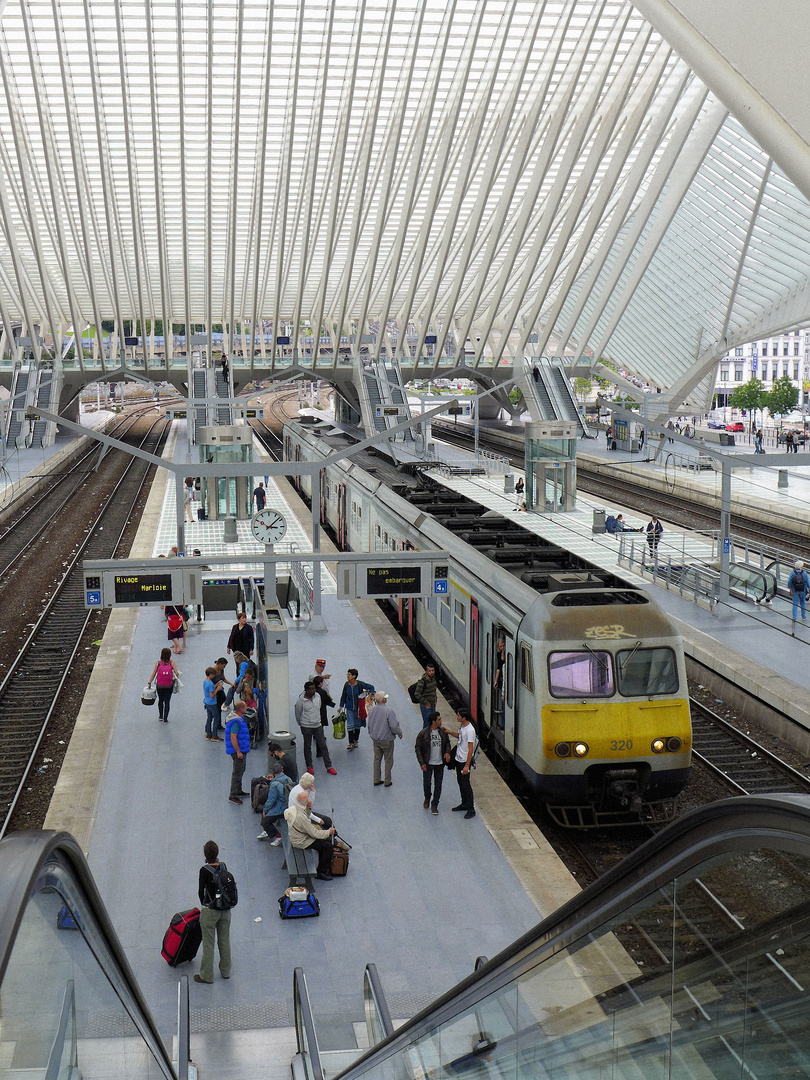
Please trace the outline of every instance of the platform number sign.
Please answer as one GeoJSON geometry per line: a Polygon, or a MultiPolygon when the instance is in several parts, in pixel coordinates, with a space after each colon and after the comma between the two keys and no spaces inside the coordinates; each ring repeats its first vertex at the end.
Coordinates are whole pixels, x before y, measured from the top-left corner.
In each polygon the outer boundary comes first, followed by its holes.
{"type": "Polygon", "coordinates": [[[434,567],[434,594],[448,594],[448,566],[444,565],[434,567]]]}
{"type": "Polygon", "coordinates": [[[102,599],[101,580],[100,576],[85,576],[86,602],[86,607],[102,607],[102,599]]]}

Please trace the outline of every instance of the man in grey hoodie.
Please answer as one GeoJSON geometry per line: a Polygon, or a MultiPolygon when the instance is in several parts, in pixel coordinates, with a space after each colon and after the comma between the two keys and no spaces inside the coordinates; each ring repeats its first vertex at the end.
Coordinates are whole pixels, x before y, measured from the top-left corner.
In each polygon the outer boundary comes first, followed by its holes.
{"type": "Polygon", "coordinates": [[[312,760],[312,742],[313,738],[329,774],[336,775],[336,771],[332,766],[328,748],[321,724],[321,716],[320,699],[314,683],[308,681],[304,687],[304,691],[296,702],[294,708],[295,719],[302,731],[304,748],[304,757],[308,773],[315,775],[312,760]]]}
{"type": "Polygon", "coordinates": [[[383,692],[377,692],[374,696],[375,703],[368,712],[367,723],[368,734],[373,743],[374,751],[373,780],[375,786],[381,785],[381,760],[385,759],[385,774],[384,787],[392,786],[391,771],[393,762],[394,738],[402,739],[403,735],[395,713],[386,703],[387,697],[383,692]]]}

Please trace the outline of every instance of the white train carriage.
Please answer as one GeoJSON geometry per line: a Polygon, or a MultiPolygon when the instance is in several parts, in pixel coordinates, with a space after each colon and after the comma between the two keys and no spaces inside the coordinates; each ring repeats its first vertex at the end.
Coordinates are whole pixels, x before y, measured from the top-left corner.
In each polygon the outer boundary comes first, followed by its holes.
{"type": "MultiPolygon", "coordinates": [[[[381,459],[364,454],[355,462],[348,458],[321,471],[319,491],[321,522],[332,529],[340,548],[356,550],[445,549],[451,558],[448,594],[398,602],[402,629],[428,649],[470,710],[483,738],[522,776],[558,822],[575,828],[637,820],[641,811],[665,820],[674,810],[674,798],[688,780],[691,758],[691,729],[682,643],[665,614],[644,591],[587,564],[505,519],[487,519],[482,508],[443,490],[431,492],[381,459]]],[[[327,424],[295,421],[285,427],[285,449],[296,460],[317,460],[352,440],[327,424]]],[[[310,478],[303,477],[300,487],[311,498],[310,478]]]]}

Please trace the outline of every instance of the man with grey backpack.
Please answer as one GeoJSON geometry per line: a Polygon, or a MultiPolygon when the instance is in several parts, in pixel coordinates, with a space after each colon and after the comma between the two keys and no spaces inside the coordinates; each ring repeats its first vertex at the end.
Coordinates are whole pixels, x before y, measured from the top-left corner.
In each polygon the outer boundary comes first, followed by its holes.
{"type": "Polygon", "coordinates": [[[218,861],[219,849],[215,841],[209,840],[204,845],[205,864],[200,868],[198,891],[200,906],[200,927],[202,934],[202,956],[200,972],[193,976],[196,983],[212,984],[215,940],[219,950],[219,968],[222,979],[230,978],[232,965],[229,933],[232,909],[238,902],[236,882],[224,862],[218,861]]]}

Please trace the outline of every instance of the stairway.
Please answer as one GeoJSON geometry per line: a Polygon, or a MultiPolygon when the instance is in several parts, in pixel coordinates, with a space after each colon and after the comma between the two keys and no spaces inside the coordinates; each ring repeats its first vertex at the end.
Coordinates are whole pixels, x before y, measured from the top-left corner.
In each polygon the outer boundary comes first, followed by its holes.
{"type": "MultiPolygon", "coordinates": [[[[58,389],[60,381],[54,377],[54,369],[50,368],[40,368],[35,403],[37,409],[55,412],[54,404],[58,404],[58,389]],[[55,403],[54,396],[56,391],[57,397],[55,403]]],[[[56,425],[51,421],[44,419],[38,419],[34,423],[30,441],[30,445],[37,447],[45,447],[54,444],[56,433],[56,425]]]]}
{"type": "Polygon", "coordinates": [[[24,413],[27,406],[27,396],[30,374],[30,367],[17,367],[13,376],[9,404],[9,416],[6,434],[6,444],[8,448],[25,446],[28,425],[24,418],[24,413]]]}
{"type": "Polygon", "coordinates": [[[201,428],[208,425],[208,410],[204,400],[207,396],[207,370],[203,368],[195,368],[192,372],[192,385],[191,389],[193,424],[193,442],[199,445],[201,428]]]}
{"type": "Polygon", "coordinates": [[[533,421],[566,421],[576,424],[579,434],[588,434],[570,383],[560,359],[526,358],[527,372],[519,384],[523,394],[527,408],[533,421]]]}

